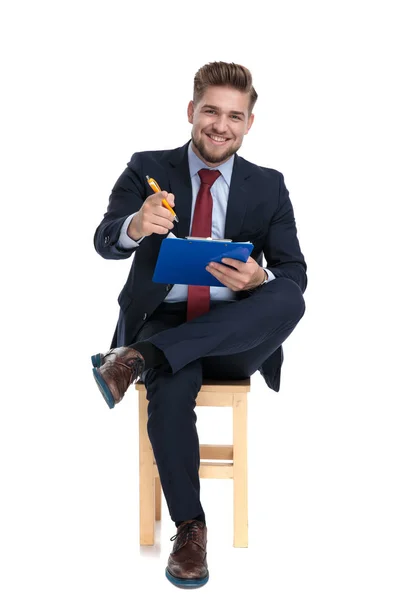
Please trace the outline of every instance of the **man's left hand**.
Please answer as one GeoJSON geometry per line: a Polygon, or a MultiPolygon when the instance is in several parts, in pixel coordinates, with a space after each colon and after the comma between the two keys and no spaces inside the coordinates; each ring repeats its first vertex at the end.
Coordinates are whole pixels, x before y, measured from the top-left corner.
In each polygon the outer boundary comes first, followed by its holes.
{"type": "Polygon", "coordinates": [[[253,258],[249,257],[246,263],[235,259],[227,258],[222,259],[223,264],[214,262],[209,263],[206,270],[219,280],[223,284],[234,292],[239,291],[252,289],[257,287],[265,280],[265,272],[253,258]]]}

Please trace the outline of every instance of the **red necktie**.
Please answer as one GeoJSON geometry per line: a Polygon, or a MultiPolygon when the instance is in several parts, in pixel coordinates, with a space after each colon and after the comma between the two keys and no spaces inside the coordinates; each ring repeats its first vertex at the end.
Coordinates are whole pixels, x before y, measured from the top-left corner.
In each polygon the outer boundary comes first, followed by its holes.
{"type": "MultiPolygon", "coordinates": [[[[221,175],[219,170],[202,169],[197,172],[201,181],[201,185],[197,196],[196,201],[192,224],[191,236],[198,237],[210,237],[212,228],[212,210],[213,202],[210,189],[214,182],[221,175]]],[[[210,286],[200,286],[188,285],[187,315],[187,320],[191,320],[210,310],[210,286]]]]}

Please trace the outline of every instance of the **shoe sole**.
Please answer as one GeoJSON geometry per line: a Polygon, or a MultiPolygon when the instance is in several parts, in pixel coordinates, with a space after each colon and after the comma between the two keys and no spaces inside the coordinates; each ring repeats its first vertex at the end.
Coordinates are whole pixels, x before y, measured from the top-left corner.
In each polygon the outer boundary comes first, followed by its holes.
{"type": "Polygon", "coordinates": [[[103,354],[92,355],[91,359],[93,367],[93,375],[97,385],[103,397],[110,409],[114,408],[115,404],[115,401],[111,392],[108,386],[98,371],[98,368],[102,365],[103,359],[103,354]]]}
{"type": "Polygon", "coordinates": [[[166,568],[165,574],[168,580],[173,584],[178,587],[183,588],[195,588],[200,587],[204,585],[208,582],[209,578],[209,573],[206,577],[199,579],[189,579],[177,578],[172,575],[168,570],[168,568],[166,568]]]}
{"type": "Polygon", "coordinates": [[[98,368],[102,365],[104,356],[104,355],[100,353],[92,356],[91,355],[91,360],[93,367],[98,368]]]}

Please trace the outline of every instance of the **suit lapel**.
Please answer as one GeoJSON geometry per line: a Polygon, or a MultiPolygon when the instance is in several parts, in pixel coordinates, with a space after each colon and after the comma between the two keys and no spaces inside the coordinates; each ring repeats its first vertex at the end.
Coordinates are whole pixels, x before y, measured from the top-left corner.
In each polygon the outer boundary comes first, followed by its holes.
{"type": "Polygon", "coordinates": [[[175,211],[179,219],[179,223],[176,223],[173,230],[174,235],[182,238],[189,235],[192,201],[192,188],[188,162],[188,148],[190,141],[186,145],[173,151],[172,155],[169,159],[168,172],[170,188],[175,197],[175,211]]]}
{"type": "Polygon", "coordinates": [[[225,228],[225,238],[230,239],[234,239],[239,236],[248,205],[251,200],[249,185],[250,172],[245,161],[236,154],[233,168],[228,201],[225,228]]]}

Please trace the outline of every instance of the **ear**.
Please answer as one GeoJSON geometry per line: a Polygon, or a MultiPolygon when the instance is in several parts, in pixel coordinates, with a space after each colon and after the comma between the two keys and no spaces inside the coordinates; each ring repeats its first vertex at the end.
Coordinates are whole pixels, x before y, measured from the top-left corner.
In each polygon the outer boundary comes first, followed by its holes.
{"type": "Polygon", "coordinates": [[[254,115],[253,112],[249,118],[247,126],[247,130],[245,135],[247,135],[247,134],[251,127],[253,123],[254,119],[254,115]]]}
{"type": "Polygon", "coordinates": [[[193,124],[194,103],[192,99],[191,100],[188,105],[187,113],[188,117],[188,121],[189,123],[193,124]]]}

